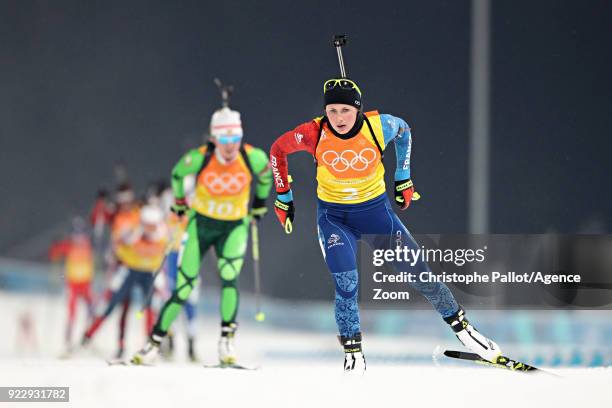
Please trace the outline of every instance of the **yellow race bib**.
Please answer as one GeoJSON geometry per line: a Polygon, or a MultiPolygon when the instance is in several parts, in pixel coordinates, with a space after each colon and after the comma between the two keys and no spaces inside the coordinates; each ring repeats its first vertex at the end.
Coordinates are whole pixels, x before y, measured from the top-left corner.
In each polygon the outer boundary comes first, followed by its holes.
{"type": "MultiPolygon", "coordinates": [[[[351,204],[367,201],[385,193],[384,168],[381,155],[374,141],[374,137],[378,137],[379,146],[384,146],[384,140],[381,121],[378,112],[370,112],[366,113],[375,134],[371,133],[365,120],[359,133],[347,140],[336,137],[324,122],[315,154],[317,165],[317,179],[318,183],[317,194],[320,199],[327,202],[351,204]]],[[[319,123],[321,119],[316,119],[319,123]]]]}
{"type": "Polygon", "coordinates": [[[77,244],[73,244],[66,258],[65,269],[67,282],[75,283],[91,281],[94,273],[94,265],[93,254],[91,245],[88,243],[77,244]]]}
{"type": "Polygon", "coordinates": [[[119,244],[116,251],[117,257],[121,262],[129,268],[140,271],[154,272],[160,267],[164,258],[167,241],[165,238],[160,240],[152,241],[142,239],[130,244],[122,243],[119,244]]]}
{"type": "MultiPolygon", "coordinates": [[[[222,164],[213,154],[207,166],[199,175],[196,182],[196,189],[192,207],[200,214],[213,219],[230,221],[242,219],[248,214],[248,207],[250,195],[250,189],[252,178],[247,164],[240,153],[232,163],[222,164]]],[[[250,146],[246,145],[247,153],[250,146]]]]}

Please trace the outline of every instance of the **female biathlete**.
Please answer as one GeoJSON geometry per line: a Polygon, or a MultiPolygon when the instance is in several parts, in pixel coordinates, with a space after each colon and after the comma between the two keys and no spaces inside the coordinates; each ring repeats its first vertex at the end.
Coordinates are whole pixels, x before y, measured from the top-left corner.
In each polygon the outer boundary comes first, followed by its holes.
{"type": "MultiPolygon", "coordinates": [[[[271,147],[270,157],[277,194],[275,213],[288,234],[292,231],[294,208],[291,186],[288,178],[287,155],[299,151],[306,151],[313,155],[317,164],[318,234],[324,258],[335,282],[335,316],[342,344],[345,352],[344,371],[365,371],[365,361],[361,345],[362,339],[357,299],[358,279],[356,256],[357,241],[364,237],[372,247],[395,247],[399,236],[403,245],[416,250],[418,245],[392,209],[386,194],[382,156],[389,143],[394,142],[397,164],[395,175],[395,203],[403,210],[409,208],[415,190],[410,175],[411,132],[406,122],[400,118],[374,111],[363,112],[361,91],[355,82],[347,78],[334,78],[324,82],[324,97],[325,115],[302,124],[278,138],[271,147]]],[[[498,346],[478,332],[469,322],[447,286],[442,283],[418,282],[412,286],[428,299],[464,345],[488,361],[495,361],[501,352],[498,346]]],[[[430,271],[429,266],[423,261],[414,266],[420,271],[430,271]]]]}
{"type": "Polygon", "coordinates": [[[213,114],[211,121],[211,141],[206,145],[190,151],[177,163],[172,172],[172,184],[175,200],[171,210],[180,216],[187,215],[187,223],[178,261],[178,271],[174,290],[162,309],[147,343],[132,359],[133,364],[151,364],[159,353],[159,346],[193,290],[198,284],[201,260],[210,247],[214,247],[217,258],[217,266],[221,281],[221,333],[217,348],[220,365],[234,365],[237,359],[234,339],[237,328],[236,319],[239,299],[238,280],[245,256],[251,219],[259,220],[267,211],[265,203],[272,187],[272,176],[266,152],[243,142],[243,131],[239,112],[224,107],[213,114]],[[190,175],[196,175],[196,185],[193,200],[188,206],[184,189],[184,178],[190,175]],[[253,199],[249,205],[252,181],[256,185],[253,199]]]}

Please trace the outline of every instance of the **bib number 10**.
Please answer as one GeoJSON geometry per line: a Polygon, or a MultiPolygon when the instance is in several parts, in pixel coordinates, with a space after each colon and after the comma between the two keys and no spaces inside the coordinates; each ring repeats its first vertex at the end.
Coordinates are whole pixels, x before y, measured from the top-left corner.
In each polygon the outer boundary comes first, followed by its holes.
{"type": "Polygon", "coordinates": [[[207,209],[209,214],[212,214],[220,216],[230,216],[234,215],[235,211],[235,207],[233,203],[229,202],[217,202],[213,200],[209,200],[207,209]]]}

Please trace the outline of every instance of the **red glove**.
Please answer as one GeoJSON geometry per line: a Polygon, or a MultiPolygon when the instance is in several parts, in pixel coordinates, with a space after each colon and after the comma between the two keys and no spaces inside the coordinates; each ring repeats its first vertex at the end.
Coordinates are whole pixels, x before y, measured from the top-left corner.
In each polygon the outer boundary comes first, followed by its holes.
{"type": "Polygon", "coordinates": [[[404,210],[408,208],[412,200],[414,192],[414,188],[413,183],[410,179],[395,181],[395,201],[398,206],[400,206],[401,210],[404,210]]]}
{"type": "Polygon", "coordinates": [[[292,231],[292,223],[294,218],[295,212],[294,205],[292,200],[288,202],[284,202],[277,199],[274,204],[274,210],[277,217],[284,229],[287,234],[290,234],[292,231]]]}

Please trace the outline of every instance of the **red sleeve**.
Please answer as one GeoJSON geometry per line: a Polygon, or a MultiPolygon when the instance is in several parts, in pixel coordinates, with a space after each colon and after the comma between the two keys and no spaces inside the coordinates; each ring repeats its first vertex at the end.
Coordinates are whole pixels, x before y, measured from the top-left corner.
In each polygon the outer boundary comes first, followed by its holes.
{"type": "Polygon", "coordinates": [[[316,121],[311,121],[300,125],[291,131],[286,132],[275,141],[270,150],[270,162],[272,169],[277,193],[282,194],[290,190],[291,187],[288,181],[288,171],[287,156],[295,152],[302,151],[306,151],[314,156],[319,130],[319,125],[316,121]]]}
{"type": "Polygon", "coordinates": [[[96,224],[101,223],[109,223],[111,218],[111,214],[109,210],[105,199],[102,198],[97,199],[91,212],[90,217],[91,224],[95,226],[96,224]]]}
{"type": "Polygon", "coordinates": [[[66,240],[62,240],[60,241],[54,242],[51,246],[49,250],[49,259],[52,261],[56,261],[64,257],[66,257],[70,249],[71,245],[70,241],[66,240]]]}

